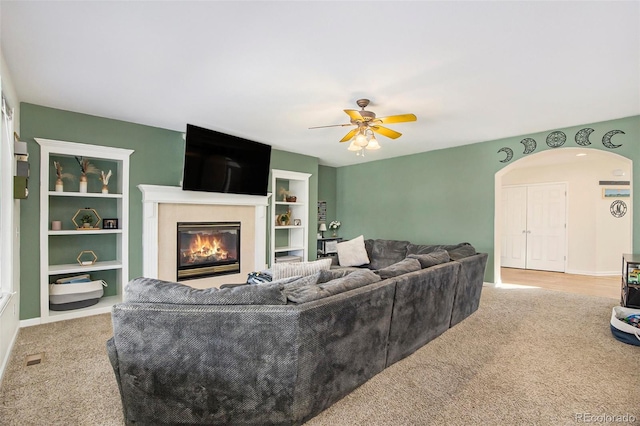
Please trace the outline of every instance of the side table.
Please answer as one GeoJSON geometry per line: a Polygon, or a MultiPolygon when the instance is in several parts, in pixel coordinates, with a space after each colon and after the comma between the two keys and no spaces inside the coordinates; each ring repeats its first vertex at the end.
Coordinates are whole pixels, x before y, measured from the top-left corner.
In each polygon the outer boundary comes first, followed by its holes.
{"type": "Polygon", "coordinates": [[[317,241],[317,258],[332,257],[333,259],[332,264],[337,264],[338,261],[337,256],[337,243],[341,242],[343,238],[337,237],[329,237],[325,238],[319,238],[317,241]]]}

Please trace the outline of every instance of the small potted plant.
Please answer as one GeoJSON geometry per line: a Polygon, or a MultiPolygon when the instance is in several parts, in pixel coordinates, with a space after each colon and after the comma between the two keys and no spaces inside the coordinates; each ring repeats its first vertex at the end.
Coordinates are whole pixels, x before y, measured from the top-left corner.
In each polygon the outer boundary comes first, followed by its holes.
{"type": "Polygon", "coordinates": [[[94,220],[94,218],[93,216],[89,214],[86,214],[81,217],[82,227],[85,228],[91,228],[94,220]]]}
{"type": "Polygon", "coordinates": [[[288,212],[281,214],[278,217],[278,224],[281,226],[285,226],[289,225],[290,221],[290,213],[288,212]]]}

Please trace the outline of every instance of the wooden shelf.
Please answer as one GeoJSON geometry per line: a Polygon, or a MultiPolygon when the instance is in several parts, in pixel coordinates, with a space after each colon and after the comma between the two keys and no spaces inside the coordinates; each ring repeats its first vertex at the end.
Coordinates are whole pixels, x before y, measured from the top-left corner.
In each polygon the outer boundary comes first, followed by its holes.
{"type": "Polygon", "coordinates": [[[48,194],[52,197],[70,197],[93,198],[122,198],[122,194],[116,194],[108,193],[110,194],[96,193],[91,193],[69,192],[65,192],[49,191],[48,194]]]}
{"type": "Polygon", "coordinates": [[[103,229],[99,229],[81,230],[61,230],[59,231],[49,230],[48,233],[50,236],[63,235],[75,235],[75,236],[79,235],[102,234],[122,234],[122,229],[103,229]]]}
{"type": "Polygon", "coordinates": [[[71,264],[49,265],[49,275],[55,275],[73,273],[83,273],[99,271],[119,269],[123,269],[123,262],[118,260],[112,261],[99,261],[91,265],[80,265],[79,263],[71,264]]]}
{"type": "Polygon", "coordinates": [[[276,201],[275,204],[278,205],[298,206],[305,206],[306,203],[300,202],[288,202],[276,201]]]}
{"type": "Polygon", "coordinates": [[[298,246],[287,246],[285,247],[275,247],[274,250],[275,253],[279,253],[291,251],[298,251],[306,249],[304,248],[306,247],[298,246]]]}

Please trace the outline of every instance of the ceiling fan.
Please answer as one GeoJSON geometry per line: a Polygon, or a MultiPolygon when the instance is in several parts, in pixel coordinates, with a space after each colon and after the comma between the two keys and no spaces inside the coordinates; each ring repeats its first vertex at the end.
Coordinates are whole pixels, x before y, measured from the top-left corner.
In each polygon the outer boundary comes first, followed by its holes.
{"type": "Polygon", "coordinates": [[[416,121],[417,117],[413,114],[403,114],[377,118],[374,112],[365,110],[371,101],[367,99],[359,99],[356,103],[361,109],[360,111],[351,109],[343,111],[350,117],[350,123],[333,125],[310,127],[309,129],[325,128],[330,127],[337,127],[356,126],[343,137],[339,142],[346,142],[351,140],[349,151],[357,151],[358,155],[364,148],[373,150],[381,148],[372,132],[374,132],[393,139],[396,139],[403,134],[383,126],[381,124],[389,124],[416,121]]]}

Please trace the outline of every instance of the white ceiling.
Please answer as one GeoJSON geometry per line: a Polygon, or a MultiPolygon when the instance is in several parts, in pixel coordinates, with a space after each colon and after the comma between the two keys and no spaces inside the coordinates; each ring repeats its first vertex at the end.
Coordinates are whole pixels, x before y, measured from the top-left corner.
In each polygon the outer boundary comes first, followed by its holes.
{"type": "Polygon", "coordinates": [[[180,131],[189,123],[267,143],[278,149],[319,157],[321,164],[340,166],[640,114],[640,2],[577,1],[371,2],[177,1],[0,2],[2,52],[21,101],[180,131]],[[388,125],[404,135],[395,141],[380,136],[381,149],[361,158],[347,151],[347,144],[337,143],[350,128],[307,129],[312,126],[349,123],[343,109],[357,109],[356,99],[371,98],[370,109],[379,116],[416,113],[418,122],[388,125]]]}

